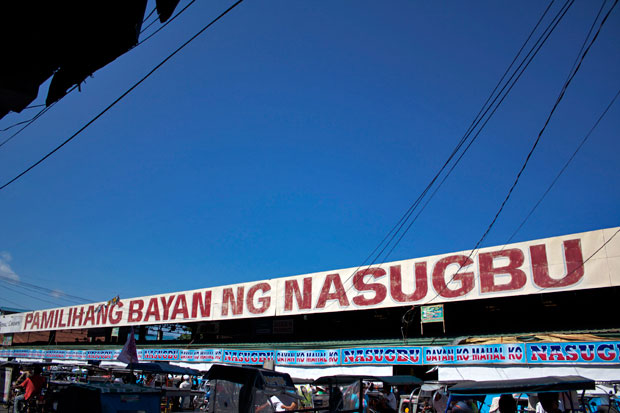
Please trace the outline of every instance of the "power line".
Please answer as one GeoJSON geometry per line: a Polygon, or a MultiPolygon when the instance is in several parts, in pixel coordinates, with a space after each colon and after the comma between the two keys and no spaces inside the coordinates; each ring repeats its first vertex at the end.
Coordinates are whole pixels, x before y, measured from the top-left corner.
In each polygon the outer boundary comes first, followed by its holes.
{"type": "Polygon", "coordinates": [[[475,141],[476,141],[482,131],[518,81],[560,22],[572,4],[572,1],[565,4],[532,47],[527,55],[508,80],[475,125],[478,129],[472,138],[429,197],[423,206],[406,228],[384,258],[385,261],[390,255],[422,213],[451,174],[475,141]],[[487,117],[479,127],[479,125],[485,115],[487,117]]]}
{"type": "Polygon", "coordinates": [[[148,20],[156,11],[157,10],[157,6],[154,6],[151,11],[143,20],[142,24],[148,20]]]}
{"type": "MultiPolygon", "coordinates": [[[[501,204],[493,219],[482,236],[476,244],[455,274],[452,275],[450,279],[445,285],[443,289],[436,293],[435,297],[429,301],[431,301],[441,294],[441,293],[467,263],[491,230],[505,206],[518,182],[541,138],[552,117],[563,98],[568,87],[578,72],[585,57],[596,40],[602,28],[610,14],[613,10],[618,2],[618,0],[616,0],[600,23],[596,33],[586,48],[578,59],[578,65],[573,65],[574,69],[565,81],[553,107],[546,119],[546,120],[538,134],[536,139],[529,152],[505,198],[501,204]]],[[[597,14],[595,21],[599,18],[597,14]]]]}
{"type": "Polygon", "coordinates": [[[243,0],[239,0],[210,22],[163,60],[137,82],[89,121],[76,132],[59,145],[36,162],[6,183],[0,186],[0,190],[2,190],[17,180],[44,161],[76,137],[131,92],[153,74],[157,70],[210,27],[238,5],[243,2],[243,0]]]}
{"type": "MultiPolygon", "coordinates": [[[[191,0],[186,6],[169,19],[161,26],[156,30],[148,36],[140,41],[136,46],[136,47],[142,44],[148,40],[155,35],[173,21],[184,12],[193,4],[194,4],[196,0],[191,0]]],[[[144,29],[141,33],[145,30],[147,29],[144,29]]]]}
{"type": "MultiPolygon", "coordinates": [[[[491,93],[448,158],[423,191],[400,219],[371,253],[349,278],[363,267],[379,248],[382,248],[368,266],[372,266],[376,262],[398,234],[448,165],[490,110],[496,103],[495,110],[491,112],[474,137],[469,143],[431,196],[432,197],[450,174],[506,97],[530,63],[540,50],[573,3],[573,0],[567,0],[550,22],[497,95],[493,97],[518,59],[552,6],[555,1],[551,1],[520,48],[491,93]],[[496,104],[498,98],[504,93],[501,100],[496,104]],[[520,69],[521,73],[515,78],[520,69]],[[506,90],[511,81],[511,86],[506,90]]],[[[389,256],[395,247],[399,243],[431,199],[429,199],[423,208],[400,236],[385,258],[389,256]]]]}
{"type": "MultiPolygon", "coordinates": [[[[50,105],[46,107],[37,113],[34,117],[29,120],[27,124],[26,124],[12,135],[0,143],[0,147],[3,146],[14,138],[38,119],[42,116],[54,106],[59,102],[57,100],[50,105]]],[[[74,86],[66,93],[65,97],[78,87],[74,86]]]]}
{"type": "Polygon", "coordinates": [[[505,244],[509,244],[535,211],[562,175],[594,131],[603,118],[604,117],[620,95],[620,89],[616,94],[588,132],[581,141],[573,153],[564,165],[540,198],[505,243],[505,244]]]}
{"type": "MultiPolygon", "coordinates": [[[[553,3],[553,0],[543,13],[525,41],[509,65],[478,113],[448,158],[426,187],[397,223],[384,238],[381,242],[366,259],[362,265],[363,267],[367,260],[385,243],[383,247],[377,254],[370,265],[376,262],[390,244],[405,225],[412,214],[419,205],[428,192],[464,144],[495,102],[497,101],[498,95],[492,100],[495,93],[500,86],[527,44],[548,12],[553,3]],[[386,244],[385,241],[388,237],[390,238],[386,244]],[[491,105],[489,103],[492,99],[491,105]]],[[[535,48],[538,43],[554,22],[559,21],[565,12],[572,5],[572,1],[567,1],[545,30],[534,46],[535,48]]],[[[513,74],[508,81],[511,81],[515,74],[513,74]]],[[[526,58],[532,53],[533,48],[528,54],[526,58]]],[[[499,91],[502,93],[506,85],[499,91]]],[[[523,61],[517,69],[521,68],[523,61]]],[[[468,149],[472,142],[465,148],[468,149]]]]}
{"type": "Polygon", "coordinates": [[[30,290],[30,291],[41,292],[52,295],[53,294],[59,295],[66,298],[63,299],[66,301],[79,302],[80,304],[83,302],[92,302],[93,300],[65,293],[61,291],[48,288],[25,282],[21,280],[13,281],[4,277],[0,277],[0,281],[5,281],[3,282],[9,283],[15,286],[30,290]]]}
{"type": "MultiPolygon", "coordinates": [[[[6,289],[25,296],[32,298],[36,300],[45,302],[51,304],[58,307],[58,303],[55,303],[51,301],[38,297],[25,293],[25,292],[14,289],[6,285],[4,285],[4,289],[6,289]]],[[[5,284],[7,283],[3,281],[5,284]]]]}
{"type": "Polygon", "coordinates": [[[472,252],[476,250],[480,244],[486,237],[494,225],[504,208],[527,165],[531,157],[542,137],[552,117],[563,98],[567,89],[579,70],[583,61],[594,43],[598,37],[600,31],[610,14],[617,4],[618,0],[616,0],[601,22],[595,35],[590,42],[588,46],[584,51],[579,60],[579,62],[572,73],[565,82],[542,128],[539,133],[515,179],[500,207],[483,235],[476,244],[472,252]]]}
{"type": "Polygon", "coordinates": [[[19,303],[8,299],[3,297],[0,297],[0,301],[8,302],[9,303],[18,306],[15,308],[21,308],[23,304],[24,303],[19,303]]]}

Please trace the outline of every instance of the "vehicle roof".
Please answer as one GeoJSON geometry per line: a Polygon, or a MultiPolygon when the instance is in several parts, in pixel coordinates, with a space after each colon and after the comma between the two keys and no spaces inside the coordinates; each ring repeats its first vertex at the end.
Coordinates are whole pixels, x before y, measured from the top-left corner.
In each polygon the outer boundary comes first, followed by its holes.
{"type": "Polygon", "coordinates": [[[424,382],[415,376],[407,375],[383,376],[359,375],[336,375],[332,376],[324,376],[317,379],[312,383],[316,385],[337,384],[349,384],[358,381],[363,381],[382,382],[390,386],[407,385],[420,385],[424,382]]]}
{"type": "Polygon", "coordinates": [[[454,395],[478,395],[508,393],[529,393],[552,392],[575,390],[586,390],[595,388],[595,381],[581,376],[548,376],[550,377],[505,380],[483,381],[467,381],[452,386],[447,390],[454,395]]]}

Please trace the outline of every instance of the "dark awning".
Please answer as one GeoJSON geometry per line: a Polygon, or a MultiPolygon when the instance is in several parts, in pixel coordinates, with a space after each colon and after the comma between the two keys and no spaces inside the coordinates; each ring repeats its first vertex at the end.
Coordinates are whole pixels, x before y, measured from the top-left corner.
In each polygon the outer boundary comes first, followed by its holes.
{"type": "Polygon", "coordinates": [[[595,381],[579,376],[549,376],[551,377],[509,380],[481,381],[477,382],[473,381],[462,382],[453,386],[448,389],[449,393],[456,395],[478,395],[508,393],[527,393],[554,392],[574,390],[586,390],[595,388],[595,381]]]}
{"type": "Polygon", "coordinates": [[[332,376],[324,376],[317,379],[312,383],[316,385],[343,384],[350,384],[360,380],[363,381],[382,382],[389,386],[410,385],[420,385],[424,382],[415,376],[407,375],[385,376],[355,375],[336,375],[332,376]]]}
{"type": "Polygon", "coordinates": [[[165,363],[131,363],[127,365],[126,369],[147,372],[162,374],[185,375],[200,375],[201,373],[197,370],[193,369],[169,364],[165,363]]]}
{"type": "Polygon", "coordinates": [[[224,380],[232,382],[251,386],[262,389],[273,389],[278,388],[285,389],[294,389],[294,383],[289,374],[253,367],[234,366],[214,364],[207,373],[205,377],[208,380],[224,380]]]}

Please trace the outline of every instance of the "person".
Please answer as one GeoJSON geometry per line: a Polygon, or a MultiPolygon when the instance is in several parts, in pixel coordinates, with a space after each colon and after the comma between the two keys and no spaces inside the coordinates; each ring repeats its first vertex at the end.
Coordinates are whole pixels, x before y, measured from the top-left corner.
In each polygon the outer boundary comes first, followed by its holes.
{"type": "Polygon", "coordinates": [[[257,407],[254,411],[259,412],[270,406],[272,407],[274,412],[280,412],[288,410],[296,410],[296,402],[293,401],[290,405],[285,405],[276,395],[272,395],[267,402],[257,407]]]}
{"type": "MultiPolygon", "coordinates": [[[[183,377],[183,381],[179,384],[179,389],[184,390],[191,390],[192,385],[190,381],[190,376],[188,375],[184,375],[183,377]]],[[[181,399],[180,403],[182,408],[189,408],[190,406],[191,397],[189,396],[182,396],[181,399]]]]}
{"type": "Polygon", "coordinates": [[[25,370],[21,372],[20,376],[16,379],[14,384],[15,386],[19,386],[22,383],[28,378],[30,377],[30,372],[27,370],[25,370]]]}
{"type": "Polygon", "coordinates": [[[460,400],[455,403],[451,410],[454,413],[473,413],[473,410],[468,402],[464,400],[460,400]]]}
{"type": "Polygon", "coordinates": [[[34,397],[38,396],[45,385],[46,381],[41,375],[42,370],[40,366],[35,366],[32,376],[27,378],[17,386],[25,388],[25,393],[17,396],[14,401],[14,413],[19,413],[20,403],[24,401],[28,402],[34,397]]]}
{"type": "Polygon", "coordinates": [[[385,400],[386,406],[389,411],[393,411],[395,412],[397,408],[397,403],[396,398],[394,394],[391,390],[390,386],[384,385],[382,389],[383,394],[385,398],[385,400]]]}
{"type": "Polygon", "coordinates": [[[554,392],[548,393],[538,393],[539,402],[536,406],[536,413],[559,413],[564,411],[563,405],[559,398],[559,394],[554,392]]]}
{"type": "Polygon", "coordinates": [[[517,409],[517,403],[512,394],[504,394],[500,396],[498,405],[500,413],[516,413],[517,409]]]}
{"type": "Polygon", "coordinates": [[[342,410],[344,406],[344,400],[342,391],[339,386],[335,385],[337,386],[330,387],[329,398],[329,407],[330,411],[342,410]]]}
{"type": "Polygon", "coordinates": [[[448,398],[440,391],[436,391],[433,396],[432,403],[433,408],[435,412],[442,413],[446,411],[448,398]]]}

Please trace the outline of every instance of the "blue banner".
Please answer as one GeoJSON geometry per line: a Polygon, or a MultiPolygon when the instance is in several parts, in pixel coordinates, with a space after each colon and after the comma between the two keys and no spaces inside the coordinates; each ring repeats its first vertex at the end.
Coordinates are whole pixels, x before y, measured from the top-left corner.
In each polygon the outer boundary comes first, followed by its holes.
{"type": "Polygon", "coordinates": [[[616,364],[620,363],[620,342],[589,342],[567,343],[539,343],[527,345],[527,362],[531,364],[550,363],[579,363],[602,364],[616,364]]]}
{"type": "MultiPolygon", "coordinates": [[[[243,350],[221,349],[137,349],[139,361],[175,361],[256,365],[261,365],[268,360],[274,360],[277,365],[294,366],[411,365],[468,365],[491,364],[535,365],[546,364],[620,364],[620,341],[594,342],[531,343],[447,346],[406,347],[368,347],[320,350],[243,350]]],[[[118,356],[121,350],[76,350],[0,348],[0,357],[6,358],[71,360],[90,361],[103,360],[114,361],[118,356]]]]}
{"type": "Polygon", "coordinates": [[[331,350],[280,350],[276,351],[276,365],[302,366],[335,366],[340,364],[340,350],[333,349],[331,350]]]}
{"type": "Polygon", "coordinates": [[[275,352],[271,350],[267,351],[261,350],[248,350],[244,351],[236,350],[223,350],[223,358],[222,362],[226,363],[237,364],[262,365],[265,361],[270,360],[274,360],[274,354],[275,352]]]}
{"type": "Polygon", "coordinates": [[[422,347],[368,347],[364,348],[341,349],[341,365],[417,365],[422,364],[422,347]]]}
{"type": "Polygon", "coordinates": [[[525,348],[524,344],[519,343],[515,344],[468,345],[458,346],[444,346],[424,347],[424,364],[436,365],[469,364],[516,364],[525,363],[525,348]]]}

